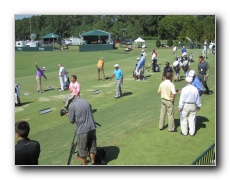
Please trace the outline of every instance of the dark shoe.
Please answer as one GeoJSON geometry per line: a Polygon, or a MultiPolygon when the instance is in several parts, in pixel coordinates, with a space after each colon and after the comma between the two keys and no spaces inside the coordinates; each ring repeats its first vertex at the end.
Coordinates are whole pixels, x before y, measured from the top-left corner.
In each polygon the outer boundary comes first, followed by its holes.
{"type": "Polygon", "coordinates": [[[177,132],[179,130],[174,130],[172,131],[167,131],[170,132],[177,132]]]}
{"type": "Polygon", "coordinates": [[[158,129],[162,131],[163,129],[164,128],[160,129],[158,129]]]}

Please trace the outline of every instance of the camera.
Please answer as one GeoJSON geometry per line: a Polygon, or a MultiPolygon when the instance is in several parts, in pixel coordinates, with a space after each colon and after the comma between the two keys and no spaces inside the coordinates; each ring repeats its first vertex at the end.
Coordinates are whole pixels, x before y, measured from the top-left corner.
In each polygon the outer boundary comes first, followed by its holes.
{"type": "Polygon", "coordinates": [[[62,109],[60,111],[60,115],[62,116],[68,113],[68,110],[62,109]]]}

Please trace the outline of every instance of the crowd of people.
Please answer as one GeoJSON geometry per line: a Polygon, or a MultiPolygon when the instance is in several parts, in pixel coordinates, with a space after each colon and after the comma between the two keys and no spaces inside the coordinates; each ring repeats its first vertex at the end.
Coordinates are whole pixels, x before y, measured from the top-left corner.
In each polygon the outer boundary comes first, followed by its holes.
{"type": "MultiPolygon", "coordinates": [[[[174,82],[178,82],[183,78],[185,82],[185,87],[178,91],[180,95],[178,109],[180,116],[181,135],[185,136],[189,135],[193,137],[196,133],[196,112],[200,110],[201,106],[201,94],[212,94],[207,85],[207,81],[210,71],[209,65],[204,56],[199,56],[198,70],[197,75],[195,70],[191,69],[191,58],[188,59],[187,50],[184,46],[181,51],[182,54],[180,59],[176,54],[177,47],[173,47],[173,55],[175,59],[171,67],[169,62],[165,62],[165,66],[162,72],[162,80],[157,91],[160,95],[161,99],[161,108],[159,120],[159,130],[164,131],[166,122],[165,124],[166,114],[168,117],[168,132],[176,132],[174,118],[175,98],[177,93],[174,82]],[[183,70],[183,76],[182,78],[179,71],[183,70]]],[[[90,157],[91,164],[94,165],[97,146],[96,141],[96,127],[90,104],[86,99],[80,97],[80,84],[77,80],[77,76],[72,74],[69,81],[68,73],[61,63],[57,65],[59,69],[58,73],[60,85],[60,91],[65,91],[69,89],[70,93],[64,97],[63,102],[65,103],[65,107],[68,111],[67,115],[69,120],[73,124],[77,124],[76,131],[78,146],[78,157],[81,161],[81,165],[87,165],[86,161],[87,157],[90,157]]],[[[40,146],[39,142],[31,140],[28,137],[30,130],[28,122],[23,120],[15,123],[15,131],[18,141],[15,147],[15,165],[38,165],[38,161],[40,154],[40,146]]],[[[145,72],[146,57],[146,53],[143,49],[138,58],[137,56],[137,62],[134,68],[134,77],[137,82],[145,79],[144,70],[145,72]]],[[[114,65],[114,70],[110,78],[110,82],[115,76],[116,82],[116,93],[114,98],[117,99],[122,97],[122,92],[121,85],[123,84],[124,74],[118,63],[114,65]]],[[[36,71],[37,92],[45,93],[42,89],[41,81],[42,75],[47,81],[47,78],[44,73],[47,69],[45,67],[39,68],[35,61],[37,72],[36,71]]],[[[104,72],[104,59],[102,56],[97,63],[97,80],[106,80],[104,72]]],[[[157,67],[158,55],[154,49],[151,54],[152,72],[158,72],[156,68],[157,67]]]]}

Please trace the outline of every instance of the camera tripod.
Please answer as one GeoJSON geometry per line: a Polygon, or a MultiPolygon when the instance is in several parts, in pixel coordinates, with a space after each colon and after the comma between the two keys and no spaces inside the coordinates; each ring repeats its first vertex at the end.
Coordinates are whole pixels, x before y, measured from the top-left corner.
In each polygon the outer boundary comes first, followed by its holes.
{"type": "MultiPolygon", "coordinates": [[[[77,146],[77,142],[75,143],[76,134],[77,132],[77,128],[76,131],[75,131],[73,140],[71,144],[70,154],[68,160],[67,165],[70,165],[71,160],[73,155],[76,153],[78,153],[78,151],[75,152],[76,146],[77,146]]],[[[96,125],[101,126],[99,123],[95,122],[96,125]]]]}

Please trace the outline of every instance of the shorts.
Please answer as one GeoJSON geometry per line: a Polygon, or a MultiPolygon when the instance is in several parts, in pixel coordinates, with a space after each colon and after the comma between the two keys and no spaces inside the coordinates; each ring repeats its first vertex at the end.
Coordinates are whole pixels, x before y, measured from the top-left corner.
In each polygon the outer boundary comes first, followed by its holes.
{"type": "Polygon", "coordinates": [[[86,133],[78,134],[77,135],[77,141],[78,153],[80,157],[90,156],[88,155],[91,153],[96,155],[96,148],[97,150],[96,141],[96,130],[94,130],[96,129],[92,130],[86,133]]]}

